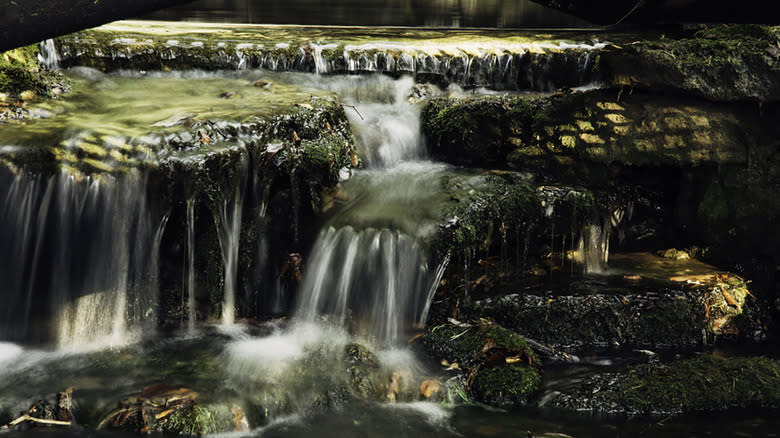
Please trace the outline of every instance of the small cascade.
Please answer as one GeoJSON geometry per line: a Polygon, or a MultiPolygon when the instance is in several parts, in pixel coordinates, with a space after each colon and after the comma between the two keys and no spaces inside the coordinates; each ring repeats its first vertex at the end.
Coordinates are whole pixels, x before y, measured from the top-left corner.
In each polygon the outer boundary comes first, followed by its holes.
{"type": "Polygon", "coordinates": [[[0,234],[0,278],[5,286],[6,308],[4,326],[0,328],[0,339],[23,340],[27,339],[54,340],[62,347],[76,347],[97,343],[119,344],[127,341],[133,333],[155,320],[159,240],[165,217],[156,225],[146,200],[146,176],[138,172],[115,178],[106,176],[77,178],[63,172],[53,178],[20,174],[13,176],[4,200],[0,223],[2,227],[0,234]],[[46,321],[55,321],[56,333],[50,333],[46,321]]]}
{"type": "Polygon", "coordinates": [[[38,59],[41,66],[48,70],[54,70],[59,69],[59,61],[60,61],[55,44],[53,39],[48,39],[39,43],[39,50],[38,59]]]}
{"type": "Polygon", "coordinates": [[[335,44],[322,45],[320,44],[311,44],[312,55],[314,62],[315,69],[315,73],[320,74],[329,74],[332,70],[332,62],[323,56],[323,50],[331,50],[337,47],[335,44]]]}
{"type": "Polygon", "coordinates": [[[235,189],[233,193],[233,197],[224,199],[221,206],[218,225],[218,237],[222,254],[224,277],[222,311],[221,323],[228,326],[235,324],[236,304],[236,294],[238,278],[238,262],[243,206],[243,186],[247,171],[247,163],[246,156],[242,154],[241,165],[235,183],[235,189]]]}
{"type": "Polygon", "coordinates": [[[185,42],[154,36],[145,39],[117,38],[108,41],[92,41],[86,34],[79,37],[62,37],[57,41],[63,65],[101,65],[108,69],[125,68],[130,59],[135,68],[153,70],[164,66],[171,69],[190,68],[209,70],[234,69],[263,69],[275,71],[315,72],[319,74],[352,74],[383,73],[395,76],[404,75],[436,77],[439,82],[469,87],[486,87],[499,90],[524,90],[551,91],[561,87],[575,87],[587,85],[598,80],[598,69],[591,60],[606,44],[599,42],[572,43],[558,40],[514,41],[505,37],[475,36],[474,41],[441,41],[433,44],[423,39],[407,42],[379,41],[356,44],[317,42],[290,43],[282,42],[265,44],[224,40],[209,40],[185,42]]]}
{"type": "Polygon", "coordinates": [[[583,254],[584,273],[593,274],[602,273],[607,265],[609,253],[609,248],[610,226],[605,227],[600,224],[590,224],[584,228],[580,242],[581,253],[583,254]]]}
{"type": "Polygon", "coordinates": [[[195,331],[196,315],[195,290],[195,269],[194,265],[195,227],[195,215],[194,211],[195,201],[194,197],[186,200],[186,222],[185,226],[186,248],[186,265],[184,270],[185,276],[183,283],[185,287],[183,288],[187,293],[187,298],[186,309],[188,318],[187,327],[188,334],[192,335],[195,331]]]}
{"type": "Polygon", "coordinates": [[[316,320],[320,315],[327,315],[337,324],[347,324],[358,327],[370,326],[366,329],[380,341],[390,343],[398,340],[404,328],[423,320],[428,309],[427,302],[433,284],[442,268],[430,270],[423,249],[412,237],[396,231],[370,228],[358,231],[349,226],[338,229],[331,227],[321,233],[316,242],[301,287],[296,314],[298,318],[308,321],[316,320]]]}
{"type": "Polygon", "coordinates": [[[419,106],[409,103],[407,99],[414,85],[414,80],[410,77],[393,80],[389,78],[377,77],[372,80],[376,88],[369,92],[358,88],[350,94],[346,92],[344,98],[356,106],[356,111],[348,111],[348,116],[353,127],[357,142],[368,168],[385,168],[394,166],[403,161],[419,159],[425,157],[425,150],[422,138],[419,106]]]}

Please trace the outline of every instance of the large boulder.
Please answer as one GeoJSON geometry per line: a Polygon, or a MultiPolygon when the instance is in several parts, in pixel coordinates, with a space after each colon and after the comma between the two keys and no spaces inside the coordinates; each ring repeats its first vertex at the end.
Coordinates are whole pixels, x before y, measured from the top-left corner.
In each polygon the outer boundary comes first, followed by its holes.
{"type": "Polygon", "coordinates": [[[635,87],[657,92],[670,91],[702,97],[709,100],[725,102],[738,101],[773,102],[780,101],[780,28],[751,25],[734,25],[730,26],[717,26],[699,31],[689,37],[639,41],[618,47],[609,47],[600,54],[600,68],[605,82],[609,85],[635,87]]]}

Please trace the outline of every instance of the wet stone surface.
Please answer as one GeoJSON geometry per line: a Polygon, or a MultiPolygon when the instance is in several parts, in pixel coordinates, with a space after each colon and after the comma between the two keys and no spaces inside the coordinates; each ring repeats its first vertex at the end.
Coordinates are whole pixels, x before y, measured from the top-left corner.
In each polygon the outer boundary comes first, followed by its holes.
{"type": "Polygon", "coordinates": [[[664,277],[646,271],[653,262],[653,256],[633,255],[613,255],[613,261],[637,259],[642,258],[646,267],[630,269],[615,274],[570,280],[567,286],[538,285],[526,288],[523,292],[475,300],[461,305],[460,314],[462,318],[493,318],[501,324],[531,338],[560,348],[571,349],[586,347],[677,349],[693,348],[711,343],[718,339],[739,337],[741,327],[748,322],[744,314],[745,307],[755,302],[744,280],[733,274],[718,272],[704,264],[677,263],[678,270],[684,274],[664,277]]]}

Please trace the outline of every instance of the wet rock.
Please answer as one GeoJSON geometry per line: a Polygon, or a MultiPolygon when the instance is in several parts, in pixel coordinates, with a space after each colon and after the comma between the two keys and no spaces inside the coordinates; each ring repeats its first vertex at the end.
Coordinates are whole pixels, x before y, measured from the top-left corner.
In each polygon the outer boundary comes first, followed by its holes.
{"type": "MultiPolygon", "coordinates": [[[[450,324],[433,327],[421,340],[423,347],[433,356],[450,362],[459,364],[458,368],[466,372],[465,388],[474,400],[494,406],[502,407],[519,406],[525,404],[530,396],[537,390],[541,382],[538,368],[540,364],[535,354],[520,336],[498,325],[488,324],[463,326],[450,324]]],[[[452,387],[447,390],[457,393],[457,387],[452,387]]]]}
{"type": "Polygon", "coordinates": [[[607,90],[595,90],[545,98],[502,97],[483,97],[471,99],[434,99],[423,108],[423,127],[431,152],[437,157],[456,164],[498,168],[512,168],[539,171],[558,176],[584,178],[590,185],[607,183],[615,166],[692,166],[713,163],[746,165],[751,144],[763,145],[774,128],[758,114],[753,106],[716,104],[685,97],[654,96],[637,92],[630,94],[607,90]]]}
{"type": "Polygon", "coordinates": [[[773,360],[766,358],[719,358],[709,355],[703,355],[694,358],[662,363],[658,362],[633,366],[617,372],[605,373],[583,380],[572,391],[563,393],[551,401],[548,406],[584,411],[641,414],[673,414],[721,411],[733,408],[766,408],[775,409],[780,407],[780,366],[773,360]]]}
{"type": "Polygon", "coordinates": [[[483,97],[472,99],[433,99],[423,109],[423,129],[432,153],[443,160],[460,165],[500,168],[512,168],[564,182],[583,184],[592,191],[629,184],[656,193],[657,202],[649,208],[661,214],[639,222],[632,222],[627,231],[655,247],[698,245],[709,247],[707,258],[725,266],[744,265],[751,259],[780,260],[780,235],[773,225],[780,217],[780,204],[771,193],[780,181],[777,164],[780,160],[776,139],[780,134],[774,122],[778,108],[771,104],[715,103],[685,96],[656,95],[641,91],[597,90],[546,98],[483,97]]]}
{"type": "Polygon", "coordinates": [[[715,26],[697,32],[689,37],[678,39],[672,38],[650,41],[642,41],[619,47],[611,47],[600,54],[600,67],[606,81],[609,85],[637,87],[655,91],[670,90],[698,96],[714,101],[746,101],[771,102],[780,100],[780,63],[778,59],[778,49],[780,45],[780,28],[754,25],[733,25],[729,26],[715,26]]]}
{"type": "Polygon", "coordinates": [[[382,389],[379,383],[380,366],[376,355],[366,347],[360,344],[349,344],[345,346],[344,354],[344,358],[347,368],[347,374],[350,386],[355,393],[360,397],[371,399],[382,398],[382,389]]]}
{"type": "Polygon", "coordinates": [[[742,334],[741,329],[746,322],[745,311],[750,295],[746,281],[732,274],[705,273],[700,275],[684,275],[661,278],[643,272],[638,280],[627,279],[621,274],[615,280],[605,276],[602,280],[573,280],[564,287],[557,285],[555,293],[549,292],[549,286],[540,285],[541,294],[528,287],[525,292],[487,298],[462,304],[461,315],[472,318],[478,317],[493,318],[499,323],[529,337],[559,348],[600,347],[663,348],[690,348],[725,338],[735,339],[742,334]]]}
{"type": "Polygon", "coordinates": [[[82,65],[106,71],[119,69],[176,70],[264,69],[278,71],[299,71],[326,74],[382,73],[393,75],[413,74],[422,81],[444,85],[454,83],[466,87],[488,87],[500,89],[554,90],[560,87],[574,87],[586,84],[597,78],[596,63],[590,60],[605,44],[590,41],[579,43],[535,35],[533,41],[517,41],[515,32],[507,34],[472,32],[474,37],[483,43],[475,48],[473,42],[429,30],[417,36],[407,30],[402,33],[387,29],[380,35],[346,31],[337,36],[325,35],[315,29],[298,29],[294,35],[271,28],[259,27],[255,29],[225,25],[212,35],[204,35],[199,28],[182,23],[175,26],[167,24],[165,29],[146,24],[142,27],[129,23],[117,23],[58,38],[56,44],[63,66],[82,65]],[[258,43],[252,32],[262,32],[264,43],[258,43]],[[434,49],[428,42],[437,37],[437,44],[434,49]],[[315,44],[311,41],[329,41],[315,44]]]}
{"type": "MultiPolygon", "coordinates": [[[[25,95],[23,100],[31,100],[36,96],[55,97],[55,89],[64,90],[62,74],[40,69],[38,62],[38,56],[39,50],[37,45],[30,45],[0,53],[0,95],[11,95],[18,96],[25,95]]],[[[4,107],[0,104],[0,111],[4,111],[4,107]]]]}

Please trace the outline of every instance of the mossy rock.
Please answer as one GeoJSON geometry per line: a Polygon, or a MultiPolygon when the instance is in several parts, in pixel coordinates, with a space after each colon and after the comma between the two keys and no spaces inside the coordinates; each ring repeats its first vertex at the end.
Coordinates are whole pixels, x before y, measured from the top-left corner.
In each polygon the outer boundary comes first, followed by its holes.
{"type": "MultiPolygon", "coordinates": [[[[526,336],[559,348],[606,347],[667,349],[688,349],[725,339],[737,339],[750,333],[743,333],[749,294],[745,281],[736,275],[706,273],[701,275],[680,276],[665,280],[644,278],[640,275],[640,280],[612,278],[600,286],[582,280],[569,282],[568,289],[559,289],[556,294],[538,293],[530,286],[526,292],[486,298],[461,305],[459,310],[462,318],[493,318],[499,323],[526,336]]],[[[547,289],[542,283],[539,287],[547,289]]]]}
{"type": "Polygon", "coordinates": [[[348,381],[353,393],[362,398],[381,400],[383,398],[382,389],[378,384],[379,380],[378,375],[380,371],[380,364],[375,354],[365,346],[360,344],[353,343],[345,345],[344,352],[344,358],[348,381]]]}
{"type": "Polygon", "coordinates": [[[38,63],[38,56],[39,50],[37,45],[31,45],[0,53],[0,93],[6,93],[12,95],[20,95],[24,92],[31,92],[37,95],[52,97],[53,83],[63,81],[62,75],[56,72],[40,70],[38,63]]]}
{"type": "MultiPolygon", "coordinates": [[[[471,399],[497,407],[508,407],[524,405],[541,384],[538,358],[522,337],[498,325],[458,326],[449,324],[434,327],[421,339],[422,346],[434,357],[458,364],[458,367],[466,372],[467,376],[465,384],[471,399]]],[[[457,393],[458,389],[457,385],[447,390],[457,393]]]]}
{"type": "Polygon", "coordinates": [[[702,355],[694,358],[665,363],[658,363],[637,365],[616,373],[608,373],[586,379],[572,391],[564,394],[553,400],[552,406],[571,409],[601,412],[621,412],[637,414],[674,414],[721,411],[733,408],[754,408],[777,409],[780,405],[780,365],[774,360],[762,357],[748,358],[737,357],[720,358],[709,355],[702,355]]]}
{"type": "Polygon", "coordinates": [[[728,26],[717,26],[699,31],[688,37],[678,39],[672,38],[638,42],[618,48],[614,46],[600,54],[601,70],[607,83],[614,86],[630,86],[656,91],[670,90],[702,97],[714,101],[749,101],[770,102],[780,100],[780,28],[755,25],[732,25],[728,26]]]}
{"type": "Polygon", "coordinates": [[[541,378],[539,372],[532,367],[504,363],[482,369],[473,378],[471,384],[471,391],[475,399],[492,406],[503,407],[511,407],[524,404],[528,399],[529,395],[534,393],[541,386],[541,378]]]}
{"type": "Polygon", "coordinates": [[[425,106],[422,113],[423,128],[432,154],[453,164],[500,168],[514,168],[555,175],[562,179],[585,180],[591,186],[608,183],[620,167],[683,167],[710,164],[747,164],[749,149],[773,142],[776,129],[767,118],[762,118],[751,105],[715,104],[688,97],[651,95],[639,92],[623,93],[617,90],[595,90],[549,97],[505,97],[490,96],[468,99],[434,99],[425,106]]]}
{"type": "Polygon", "coordinates": [[[235,425],[233,421],[233,414],[228,406],[215,404],[213,405],[198,405],[178,410],[155,423],[154,427],[150,428],[150,431],[181,435],[197,436],[208,434],[231,432],[235,430],[235,425]]]}

